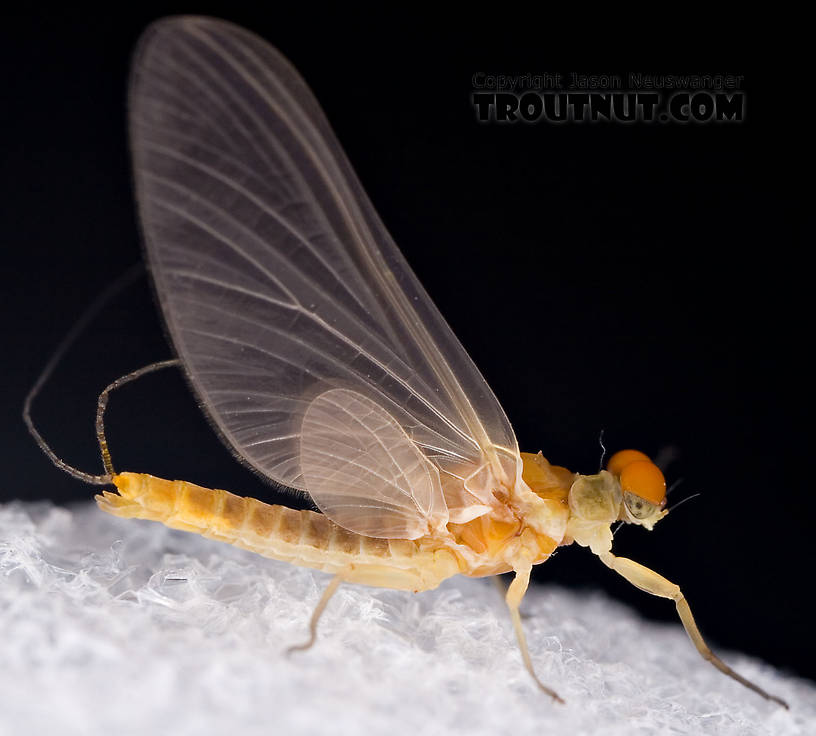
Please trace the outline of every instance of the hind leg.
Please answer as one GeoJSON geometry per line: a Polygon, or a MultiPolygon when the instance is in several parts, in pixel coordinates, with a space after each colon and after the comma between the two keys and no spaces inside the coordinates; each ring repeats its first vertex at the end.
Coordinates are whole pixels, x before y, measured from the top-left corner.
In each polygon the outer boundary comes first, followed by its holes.
{"type": "Polygon", "coordinates": [[[343,580],[341,575],[337,574],[332,579],[324,591],[311,617],[309,625],[309,639],[301,644],[290,646],[286,651],[287,654],[297,651],[308,650],[314,643],[316,639],[317,628],[319,620],[327,605],[343,580]]]}

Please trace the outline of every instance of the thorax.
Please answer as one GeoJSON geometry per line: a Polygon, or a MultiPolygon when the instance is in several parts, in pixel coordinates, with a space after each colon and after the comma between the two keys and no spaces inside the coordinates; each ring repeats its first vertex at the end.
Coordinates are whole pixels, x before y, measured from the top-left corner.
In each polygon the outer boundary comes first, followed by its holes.
{"type": "Polygon", "coordinates": [[[443,544],[459,558],[465,575],[477,577],[508,572],[514,568],[514,561],[523,558],[534,564],[545,561],[564,540],[569,519],[568,495],[574,476],[571,472],[557,466],[551,466],[541,454],[536,455],[522,453],[523,466],[522,481],[505,497],[499,498],[489,513],[461,524],[451,522],[447,526],[449,536],[443,544]]]}

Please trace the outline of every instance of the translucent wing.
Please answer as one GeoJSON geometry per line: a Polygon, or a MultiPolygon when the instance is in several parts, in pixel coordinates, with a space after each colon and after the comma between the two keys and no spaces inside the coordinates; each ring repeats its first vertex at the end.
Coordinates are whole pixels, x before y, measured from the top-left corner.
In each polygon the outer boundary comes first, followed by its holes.
{"type": "Polygon", "coordinates": [[[221,21],[186,16],[157,22],[145,34],[136,53],[130,93],[131,137],[138,204],[151,270],[170,334],[200,401],[224,438],[242,458],[271,479],[310,493],[319,507],[345,528],[375,536],[394,536],[441,519],[440,503],[459,521],[484,513],[498,484],[512,485],[521,475],[515,436],[496,398],[408,266],[372,208],[317,103],[297,73],[277,51],[253,34],[221,21]],[[332,476],[317,441],[351,444],[332,476]],[[362,464],[360,485],[352,484],[353,457],[381,442],[383,466],[370,459],[362,464]],[[373,422],[366,436],[352,426],[364,408],[373,422]],[[306,431],[321,412],[331,414],[321,432],[306,431]],[[356,400],[330,409],[327,397],[356,400]]]}
{"type": "Polygon", "coordinates": [[[442,494],[438,470],[424,455],[395,420],[376,403],[356,392],[346,389],[331,389],[317,397],[308,408],[302,422],[301,465],[306,485],[313,497],[320,499],[320,509],[339,524],[353,527],[360,534],[412,539],[425,535],[448,522],[448,511],[442,494]]]}

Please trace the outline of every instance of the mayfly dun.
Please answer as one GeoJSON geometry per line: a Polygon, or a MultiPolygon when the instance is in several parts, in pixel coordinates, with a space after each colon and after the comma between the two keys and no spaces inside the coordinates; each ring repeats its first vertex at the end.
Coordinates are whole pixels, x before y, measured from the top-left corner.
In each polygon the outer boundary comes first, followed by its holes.
{"type": "Polygon", "coordinates": [[[95,497],[101,509],[117,516],[153,520],[278,559],[334,574],[311,619],[308,646],[314,641],[318,620],[333,592],[343,581],[417,592],[429,590],[455,574],[475,577],[514,573],[505,596],[525,667],[543,691],[560,701],[555,691],[538,680],[526,644],[519,609],[533,566],[547,560],[557,547],[575,542],[590,549],[605,565],[642,590],[674,601],[680,620],[699,653],[721,671],[767,699],[786,704],[735,672],[708,649],[679,586],[635,561],[613,555],[611,524],[623,522],[650,529],[667,514],[664,476],[658,466],[640,451],[621,450],[595,475],[581,475],[550,463],[540,454],[520,453],[512,427],[497,399],[409,267],[371,205],[314,97],[293,67],[274,48],[246,30],[216,19],[181,17],[158,21],[145,32],[135,53],[129,99],[130,131],[136,194],[150,273],[178,359],[150,365],[111,384],[100,397],[96,425],[105,471],[101,476],[82,473],[58,459],[30,424],[30,401],[43,381],[37,382],[26,404],[25,417],[41,446],[61,468],[93,484],[115,486],[95,497]],[[319,512],[271,505],[223,491],[114,469],[104,436],[103,415],[109,391],[143,373],[179,364],[217,431],[236,456],[269,480],[307,495],[319,512]]]}

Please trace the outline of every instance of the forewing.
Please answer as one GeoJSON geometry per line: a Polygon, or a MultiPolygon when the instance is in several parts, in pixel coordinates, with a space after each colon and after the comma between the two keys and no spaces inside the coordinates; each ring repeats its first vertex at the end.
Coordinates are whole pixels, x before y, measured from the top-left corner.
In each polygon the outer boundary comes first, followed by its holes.
{"type": "MultiPolygon", "coordinates": [[[[194,388],[221,435],[243,459],[270,478],[295,489],[310,490],[301,455],[304,417],[313,400],[333,389],[353,390],[391,416],[417,449],[445,475],[443,486],[455,487],[460,516],[490,500],[496,482],[513,483],[520,467],[515,436],[494,395],[408,266],[370,204],[313,96],[297,73],[277,51],[253,34],[221,21],[184,16],[157,22],[145,34],[136,53],[130,92],[130,123],[136,190],[149,263],[168,329],[194,388]]],[[[365,523],[371,534],[377,524],[365,523]]]]}

